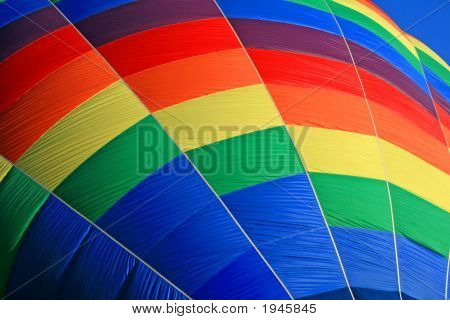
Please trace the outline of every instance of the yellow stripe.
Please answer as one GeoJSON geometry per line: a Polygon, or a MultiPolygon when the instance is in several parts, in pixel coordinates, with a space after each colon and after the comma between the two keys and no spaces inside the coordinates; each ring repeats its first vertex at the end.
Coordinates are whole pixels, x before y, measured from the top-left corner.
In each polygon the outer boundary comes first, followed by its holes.
{"type": "Polygon", "coordinates": [[[61,120],[42,136],[37,142],[33,144],[16,164],[25,170],[36,180],[50,190],[54,189],[75,169],[83,162],[109,141],[132,125],[149,114],[139,101],[126,85],[119,81],[108,87],[85,102],[61,120]]]}
{"type": "Polygon", "coordinates": [[[410,35],[407,35],[407,36],[409,40],[415,47],[429,55],[432,58],[446,69],[450,71],[450,67],[449,66],[441,57],[425,44],[416,38],[410,35]]]}
{"type": "Polygon", "coordinates": [[[388,169],[389,181],[401,187],[450,212],[450,179],[449,175],[421,159],[386,141],[382,141],[381,145],[388,169]]]}
{"type": "Polygon", "coordinates": [[[263,85],[254,85],[220,92],[184,102],[154,113],[155,117],[168,132],[181,149],[185,151],[232,137],[266,128],[282,125],[283,123],[271,99],[263,85]]]}
{"type": "Polygon", "coordinates": [[[288,129],[293,139],[297,149],[304,156],[304,164],[308,171],[330,173],[337,173],[345,175],[362,176],[375,179],[385,180],[385,178],[377,143],[376,138],[370,135],[356,134],[342,131],[312,127],[294,126],[288,126],[288,129]]]}
{"type": "Polygon", "coordinates": [[[12,166],[7,160],[0,156],[0,183],[7,174],[12,167],[12,166]]]}
{"type": "Polygon", "coordinates": [[[392,25],[392,24],[370,8],[359,2],[354,0],[332,0],[333,2],[338,3],[347,7],[353,10],[363,14],[372,20],[377,23],[385,29],[392,34],[393,38],[397,38],[417,59],[419,59],[414,47],[403,34],[401,29],[396,26],[392,25]]]}
{"type": "MultiPolygon", "coordinates": [[[[289,126],[289,130],[298,150],[304,158],[305,166],[308,171],[357,176],[376,179],[385,180],[384,171],[381,165],[381,160],[377,145],[376,137],[372,136],[348,132],[313,127],[289,126]]],[[[380,140],[381,148],[386,165],[389,183],[390,182],[450,212],[450,177],[445,173],[419,158],[396,146],[384,140],[380,140]]]]}

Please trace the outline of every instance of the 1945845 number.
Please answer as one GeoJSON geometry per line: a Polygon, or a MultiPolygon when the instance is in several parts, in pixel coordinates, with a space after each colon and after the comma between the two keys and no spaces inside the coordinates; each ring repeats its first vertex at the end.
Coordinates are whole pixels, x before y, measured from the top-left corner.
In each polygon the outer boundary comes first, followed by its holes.
{"type": "Polygon", "coordinates": [[[264,313],[316,313],[316,304],[265,304],[263,305],[264,313]]]}

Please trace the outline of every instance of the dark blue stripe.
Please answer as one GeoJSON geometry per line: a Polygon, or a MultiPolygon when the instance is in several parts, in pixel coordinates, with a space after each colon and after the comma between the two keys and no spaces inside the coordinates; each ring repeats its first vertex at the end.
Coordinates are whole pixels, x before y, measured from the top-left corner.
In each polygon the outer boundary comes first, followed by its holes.
{"type": "MultiPolygon", "coordinates": [[[[333,245],[307,176],[304,173],[267,182],[227,194],[222,197],[223,200],[258,247],[295,298],[300,298],[346,288],[345,280],[333,245]]],[[[348,290],[346,297],[350,297],[348,290]]]]}
{"type": "MultiPolygon", "coordinates": [[[[362,288],[352,287],[352,290],[354,294],[356,299],[373,300],[399,300],[399,294],[398,290],[392,291],[387,291],[372,289],[362,288]]],[[[404,299],[403,295],[402,294],[402,299],[404,299]]]]}
{"type": "Polygon", "coordinates": [[[450,300],[450,251],[449,254],[447,265],[447,269],[446,276],[447,276],[446,291],[447,300],[450,300]]]}
{"type": "Polygon", "coordinates": [[[172,286],[167,285],[167,282],[160,277],[149,268],[141,263],[137,263],[132,272],[125,282],[120,292],[117,297],[119,299],[133,299],[156,300],[184,300],[187,298],[172,286]]]}
{"type": "Polygon", "coordinates": [[[215,298],[252,299],[270,299],[289,298],[282,287],[218,200],[184,156],[180,155],[143,181],[120,200],[97,221],[99,225],[136,253],[142,257],[179,287],[194,298],[205,299],[215,298]],[[258,275],[257,282],[254,275],[258,275]]]}
{"type": "Polygon", "coordinates": [[[62,0],[56,3],[56,5],[66,16],[69,20],[75,23],[81,20],[108,10],[128,3],[135,2],[135,0],[91,0],[87,1],[73,0],[62,0]]]}
{"type": "MultiPolygon", "coordinates": [[[[362,296],[369,297],[373,297],[373,300],[397,300],[399,295],[398,296],[398,291],[392,292],[362,288],[358,288],[352,287],[353,294],[358,297],[362,296]]],[[[336,291],[326,292],[321,294],[310,296],[303,298],[305,300],[341,300],[346,299],[346,295],[348,295],[348,291],[345,291],[345,289],[341,289],[336,291]]]]}
{"type": "Polygon", "coordinates": [[[51,5],[49,1],[45,0],[7,0],[0,4],[0,28],[14,21],[23,17],[23,15],[27,15],[34,12],[51,5]]]}
{"type": "Polygon", "coordinates": [[[301,26],[305,26],[324,31],[337,35],[341,35],[340,31],[331,15],[325,12],[306,6],[287,1],[281,0],[276,1],[272,0],[243,0],[239,1],[231,0],[218,0],[217,2],[225,15],[230,18],[237,18],[263,20],[293,24],[301,26]]]}
{"type": "Polygon", "coordinates": [[[269,270],[265,268],[252,268],[260,263],[260,257],[255,255],[253,249],[250,249],[231,260],[222,270],[196,290],[192,295],[194,297],[200,297],[203,299],[240,299],[253,300],[268,299],[285,300],[289,299],[285,292],[277,289],[273,293],[273,283],[265,281],[273,276],[269,270]],[[233,279],[239,279],[239,282],[246,284],[241,286],[236,286],[233,279]]]}
{"type": "Polygon", "coordinates": [[[445,283],[447,267],[447,259],[438,254],[407,239],[401,236],[397,236],[397,242],[402,291],[408,295],[416,299],[425,299],[429,300],[440,299],[444,299],[445,291],[445,283]]]}
{"type": "Polygon", "coordinates": [[[353,290],[356,299],[399,299],[394,241],[392,233],[388,232],[364,229],[338,227],[332,226],[331,230],[350,284],[351,288],[359,288],[365,290],[353,290]]]}
{"type": "Polygon", "coordinates": [[[15,292],[8,298],[13,299],[113,299],[117,298],[134,299],[184,299],[183,295],[115,243],[54,197],[51,197],[42,208],[23,240],[12,271],[7,292],[15,292]],[[28,283],[31,278],[35,280],[28,283]]]}
{"type": "MultiPolygon", "coordinates": [[[[397,298],[394,293],[398,291],[395,256],[392,233],[384,231],[339,227],[332,226],[331,229],[350,284],[357,299],[388,299],[397,298]]],[[[413,299],[443,299],[444,295],[447,260],[440,255],[400,235],[396,235],[402,293],[402,297],[408,296],[413,299]]]]}

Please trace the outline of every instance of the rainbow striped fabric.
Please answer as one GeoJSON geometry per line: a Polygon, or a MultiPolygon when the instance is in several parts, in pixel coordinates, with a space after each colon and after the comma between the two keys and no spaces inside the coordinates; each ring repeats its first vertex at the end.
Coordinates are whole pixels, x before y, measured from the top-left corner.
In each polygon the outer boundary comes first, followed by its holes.
{"type": "Polygon", "coordinates": [[[403,32],[386,14],[368,0],[58,0],[8,0],[0,2],[0,89],[0,291],[0,296],[11,299],[330,299],[447,299],[450,235],[450,67],[422,42],[403,32]]]}

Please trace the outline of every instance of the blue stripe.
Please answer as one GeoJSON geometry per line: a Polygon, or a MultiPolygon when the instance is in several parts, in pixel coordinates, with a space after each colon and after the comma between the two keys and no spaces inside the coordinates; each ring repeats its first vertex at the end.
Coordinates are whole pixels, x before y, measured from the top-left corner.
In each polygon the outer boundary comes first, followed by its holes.
{"type": "Polygon", "coordinates": [[[425,73],[425,74],[430,85],[437,91],[448,101],[450,102],[450,87],[439,77],[427,67],[423,65],[425,73]]]}
{"type": "Polygon", "coordinates": [[[107,237],[54,197],[51,197],[42,208],[39,214],[24,238],[17,256],[11,275],[7,292],[11,292],[20,287],[10,298],[17,299],[113,299],[117,298],[134,299],[184,299],[183,295],[107,237]],[[142,288],[142,283],[146,283],[146,288],[142,288]],[[35,280],[28,283],[31,278],[35,280]],[[130,283],[125,288],[125,283],[130,283]]]}
{"type": "Polygon", "coordinates": [[[275,289],[272,283],[265,280],[273,276],[266,268],[252,268],[252,266],[257,266],[260,262],[260,257],[254,254],[253,249],[249,249],[233,259],[218,273],[199,288],[193,294],[194,297],[200,297],[210,299],[245,299],[249,300],[270,299],[285,300],[289,298],[285,292],[275,288],[276,292],[270,292],[275,289]],[[240,283],[244,283],[246,285],[239,286],[235,286],[234,279],[238,279],[240,283]]]}
{"type": "MultiPolygon", "coordinates": [[[[295,298],[310,296],[346,288],[346,284],[330,237],[310,184],[306,173],[295,175],[267,182],[227,194],[222,197],[223,200],[258,247],[295,298]]],[[[342,298],[350,298],[349,290],[342,298]]]]}
{"type": "Polygon", "coordinates": [[[127,300],[131,299],[154,300],[184,300],[187,298],[173,287],[168,285],[165,281],[149,268],[141,263],[137,263],[132,271],[132,272],[125,282],[120,292],[117,297],[119,299],[125,299],[127,300]]]}
{"type": "Polygon", "coordinates": [[[450,300],[450,252],[449,255],[447,263],[447,270],[446,275],[447,279],[446,288],[446,292],[447,300],[450,300]]]}
{"type": "Polygon", "coordinates": [[[66,16],[72,23],[74,23],[105,11],[128,3],[135,2],[135,0],[91,0],[87,1],[73,0],[63,0],[56,3],[56,5],[66,16]]]}
{"type": "Polygon", "coordinates": [[[289,298],[282,287],[218,200],[184,156],[180,155],[151,175],[121,199],[96,222],[129,248],[142,257],[174,283],[194,298],[203,299],[217,298],[250,299],[268,299],[289,298]]]}
{"type": "Polygon", "coordinates": [[[3,3],[0,3],[0,28],[18,19],[23,17],[23,15],[27,15],[31,13],[35,12],[43,8],[48,7],[51,5],[48,0],[7,0],[3,3]]]}
{"type": "Polygon", "coordinates": [[[293,24],[301,26],[305,26],[328,32],[337,35],[341,35],[337,26],[330,14],[310,7],[282,0],[275,1],[271,0],[244,0],[240,1],[230,0],[218,0],[217,2],[227,18],[241,18],[272,21],[293,24]]]}
{"type": "MultiPolygon", "coordinates": [[[[333,226],[331,229],[349,281],[356,298],[361,299],[398,299],[398,292],[395,255],[392,232],[340,227],[333,226]]],[[[443,299],[445,290],[445,281],[447,261],[444,257],[400,235],[396,235],[402,294],[402,298],[421,299],[443,299]]]]}
{"type": "Polygon", "coordinates": [[[425,299],[429,300],[440,299],[444,299],[445,289],[445,284],[447,265],[447,259],[436,253],[409,240],[401,236],[397,236],[397,242],[399,263],[401,280],[402,292],[416,299],[425,299]]]}
{"type": "Polygon", "coordinates": [[[350,284],[355,295],[355,299],[399,299],[394,241],[392,233],[366,229],[347,228],[332,226],[331,230],[350,284]]]}

